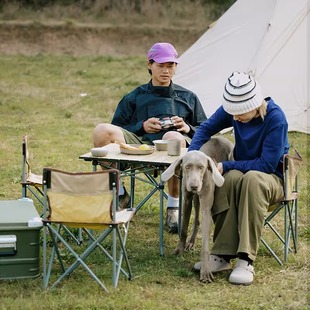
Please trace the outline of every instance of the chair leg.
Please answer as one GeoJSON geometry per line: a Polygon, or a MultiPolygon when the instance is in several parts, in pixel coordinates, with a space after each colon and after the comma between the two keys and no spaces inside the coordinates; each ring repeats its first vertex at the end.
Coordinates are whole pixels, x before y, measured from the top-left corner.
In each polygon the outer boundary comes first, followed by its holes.
{"type": "Polygon", "coordinates": [[[279,257],[277,255],[267,243],[262,237],[261,240],[261,241],[263,244],[271,254],[276,260],[279,264],[281,267],[283,264],[283,263],[279,257]]]}
{"type": "Polygon", "coordinates": [[[27,190],[29,190],[34,196],[38,201],[40,204],[44,205],[43,198],[44,194],[41,190],[41,189],[36,186],[34,186],[26,185],[24,191],[25,196],[23,197],[27,197],[27,190]],[[35,191],[33,188],[33,187],[36,189],[35,191]]]}
{"type": "Polygon", "coordinates": [[[295,240],[296,244],[295,245],[295,253],[297,253],[298,247],[298,202],[297,198],[294,202],[295,204],[294,217],[295,215],[294,222],[294,226],[295,240]]]}
{"type": "MultiPolygon", "coordinates": [[[[285,206],[282,204],[281,204],[265,219],[265,223],[264,226],[266,226],[267,225],[273,232],[284,245],[285,245],[285,237],[284,239],[274,227],[271,223],[271,221],[285,206]]],[[[286,236],[285,232],[284,234],[284,237],[286,236]]]]}
{"type": "Polygon", "coordinates": [[[58,248],[57,244],[58,240],[57,236],[60,232],[61,228],[61,225],[57,225],[57,234],[54,234],[54,230],[56,229],[51,227],[51,224],[47,223],[44,226],[44,232],[43,259],[43,265],[44,273],[43,271],[44,286],[45,290],[48,286],[49,280],[51,274],[55,253],[55,251],[63,273],[65,272],[65,267],[58,248]],[[47,230],[52,240],[53,245],[52,250],[51,252],[48,267],[47,264],[47,230]],[[55,237],[54,235],[56,235],[56,239],[55,237]]]}
{"type": "Polygon", "coordinates": [[[47,228],[45,224],[43,227],[43,287],[46,289],[48,285],[47,276],[47,228]]]}
{"type": "Polygon", "coordinates": [[[290,236],[290,230],[288,222],[288,215],[289,211],[288,208],[287,203],[285,203],[284,210],[284,236],[285,240],[284,245],[284,262],[287,262],[289,242],[290,236]]]}
{"type": "MultiPolygon", "coordinates": [[[[122,272],[123,275],[130,280],[133,276],[126,249],[127,236],[129,227],[129,222],[123,226],[124,233],[122,237],[122,234],[120,228],[116,225],[112,228],[115,232],[116,241],[113,241],[113,245],[115,245],[115,252],[113,248],[112,252],[112,256],[99,242],[97,245],[104,253],[110,260],[112,263],[115,262],[115,271],[113,271],[113,274],[116,274],[115,278],[112,277],[112,281],[117,285],[120,272],[122,272]],[[120,248],[119,250],[120,252],[118,258],[113,257],[113,254],[116,253],[117,249],[116,244],[117,246],[117,239],[120,244],[120,248]],[[128,271],[127,271],[122,267],[122,263],[124,257],[125,259],[126,266],[128,271]]],[[[85,230],[88,236],[93,240],[94,240],[94,238],[92,234],[87,230],[85,230]]]]}
{"type": "Polygon", "coordinates": [[[112,236],[112,255],[113,259],[112,264],[112,283],[114,288],[116,288],[117,284],[116,277],[116,234],[117,226],[115,227],[113,227],[112,236]]]}
{"type": "Polygon", "coordinates": [[[26,198],[27,196],[27,186],[23,184],[22,185],[22,198],[26,198]]]}
{"type": "MultiPolygon", "coordinates": [[[[290,240],[292,239],[294,251],[294,253],[297,253],[297,243],[298,223],[298,219],[297,200],[295,200],[290,202],[286,201],[282,203],[266,218],[265,222],[265,226],[268,226],[283,244],[284,246],[283,257],[283,261],[287,262],[289,252],[293,252],[292,248],[290,246],[290,240]],[[275,228],[270,222],[283,208],[284,210],[284,227],[283,238],[275,228]]],[[[281,266],[283,263],[281,260],[267,243],[262,237],[261,240],[264,245],[271,254],[277,261],[281,266]]]]}
{"type": "Polygon", "coordinates": [[[77,245],[80,245],[81,244],[83,240],[82,235],[82,231],[80,228],[78,231],[78,236],[74,235],[66,226],[62,225],[61,225],[62,227],[71,238],[75,241],[77,245]]]}
{"type": "MultiPolygon", "coordinates": [[[[129,274],[122,268],[120,262],[121,262],[120,258],[118,261],[116,261],[116,267],[117,267],[119,271],[117,272],[122,272],[123,274],[126,278],[130,278],[129,274]]],[[[110,259],[111,262],[113,262],[113,255],[111,255],[99,242],[97,245],[106,256],[106,257],[110,259]]],[[[85,231],[89,238],[93,240],[94,241],[95,239],[91,233],[86,229],[83,231],[85,231]]],[[[120,253],[120,257],[121,257],[122,253],[120,253]]],[[[125,244],[125,241],[124,242],[125,244]]]]}
{"type": "MultiPolygon", "coordinates": [[[[62,267],[63,272],[61,276],[52,284],[51,289],[58,285],[64,278],[70,274],[81,264],[84,268],[99,285],[107,292],[109,291],[106,287],[91,270],[84,261],[97,246],[102,250],[113,263],[113,267],[112,282],[114,287],[116,288],[118,283],[120,272],[122,272],[128,279],[132,279],[132,273],[128,257],[125,246],[127,240],[128,224],[124,226],[124,235],[123,237],[118,226],[116,225],[107,230],[106,232],[96,239],[93,236],[89,231],[85,229],[88,235],[94,242],[79,256],[64,239],[60,234],[61,225],[56,229],[47,223],[47,229],[48,229],[54,244],[50,259],[48,269],[46,266],[46,256],[44,258],[44,287],[47,288],[51,271],[53,261],[56,253],[59,261],[62,267]],[[57,245],[59,239],[71,253],[75,258],[77,260],[66,269],[63,265],[61,257],[57,245]],[[102,247],[100,243],[112,231],[113,244],[112,255],[111,255],[102,247]],[[128,272],[128,274],[122,267],[122,262],[124,258],[128,272]],[[118,259],[117,256],[117,241],[119,242],[120,246],[118,259]]],[[[46,238],[44,247],[46,248],[46,238]]],[[[46,255],[46,249],[45,254],[46,255]]]]}
{"type": "MultiPolygon", "coordinates": [[[[102,235],[92,243],[90,247],[89,247],[79,256],[72,248],[64,239],[59,232],[60,226],[57,230],[50,225],[48,226],[51,230],[50,233],[55,235],[57,238],[54,238],[54,242],[57,242],[58,239],[62,242],[71,254],[75,257],[76,261],[72,264],[66,269],[64,271],[60,277],[52,284],[51,289],[58,285],[63,279],[69,275],[81,264],[84,268],[90,275],[100,286],[104,291],[109,292],[107,288],[92,271],[87,265],[84,261],[94,249],[106,236],[106,234],[102,235]]],[[[54,258],[53,250],[52,255],[50,259],[50,266],[54,258]]],[[[55,247],[55,251],[59,253],[57,250],[57,244],[55,247]]],[[[46,287],[47,286],[48,278],[45,282],[46,287]]],[[[57,254],[59,260],[61,256],[57,254]]],[[[51,273],[49,272],[46,274],[48,275],[51,273]]]]}
{"type": "Polygon", "coordinates": [[[286,263],[288,256],[288,252],[290,251],[292,252],[291,248],[289,247],[290,243],[290,236],[292,236],[293,245],[294,249],[294,253],[297,253],[297,245],[296,236],[297,238],[296,231],[296,226],[297,217],[293,218],[296,214],[296,208],[295,201],[292,201],[291,205],[287,202],[285,205],[285,225],[286,223],[285,248],[284,259],[286,263]]]}
{"type": "Polygon", "coordinates": [[[129,226],[129,222],[125,225],[124,226],[124,239],[122,236],[120,230],[118,226],[116,227],[119,240],[121,249],[120,257],[119,257],[117,274],[116,281],[116,287],[117,285],[119,276],[121,268],[123,258],[125,258],[126,268],[127,266],[128,273],[126,273],[126,277],[130,280],[131,280],[133,276],[127,253],[126,248],[125,249],[127,238],[127,234],[129,226]]]}

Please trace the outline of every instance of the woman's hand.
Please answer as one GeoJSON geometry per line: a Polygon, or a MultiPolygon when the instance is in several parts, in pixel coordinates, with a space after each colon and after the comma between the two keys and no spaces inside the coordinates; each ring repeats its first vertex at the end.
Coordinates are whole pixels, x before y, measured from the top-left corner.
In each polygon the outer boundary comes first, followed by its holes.
{"type": "Polygon", "coordinates": [[[221,162],[220,161],[217,165],[217,168],[220,173],[223,174],[223,166],[221,162]]]}

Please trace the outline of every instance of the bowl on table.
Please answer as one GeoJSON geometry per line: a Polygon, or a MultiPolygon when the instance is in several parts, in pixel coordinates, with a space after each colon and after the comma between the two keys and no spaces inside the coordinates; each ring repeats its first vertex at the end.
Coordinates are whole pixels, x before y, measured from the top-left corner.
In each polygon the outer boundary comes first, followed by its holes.
{"type": "Polygon", "coordinates": [[[157,151],[167,151],[167,141],[169,140],[154,140],[153,142],[155,146],[157,151]]]}
{"type": "Polygon", "coordinates": [[[103,157],[107,155],[109,151],[106,149],[102,147],[94,147],[96,148],[92,148],[91,151],[92,156],[99,157],[103,157]]]}

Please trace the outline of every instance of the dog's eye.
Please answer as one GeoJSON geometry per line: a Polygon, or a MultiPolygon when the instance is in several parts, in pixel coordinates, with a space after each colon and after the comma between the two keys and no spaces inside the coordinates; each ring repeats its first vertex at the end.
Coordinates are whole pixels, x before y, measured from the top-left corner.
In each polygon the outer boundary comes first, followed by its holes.
{"type": "Polygon", "coordinates": [[[203,164],[202,166],[201,164],[199,167],[200,170],[203,170],[204,168],[203,164]]]}
{"type": "Polygon", "coordinates": [[[191,165],[186,165],[185,168],[187,170],[191,169],[191,165]]]}

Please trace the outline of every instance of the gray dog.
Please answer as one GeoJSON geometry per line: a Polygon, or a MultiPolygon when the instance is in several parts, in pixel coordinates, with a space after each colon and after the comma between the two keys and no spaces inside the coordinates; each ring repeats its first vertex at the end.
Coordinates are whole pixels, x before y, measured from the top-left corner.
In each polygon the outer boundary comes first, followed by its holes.
{"type": "Polygon", "coordinates": [[[183,255],[184,249],[188,250],[193,248],[198,231],[199,221],[199,211],[201,205],[202,219],[202,240],[201,259],[200,280],[205,283],[213,281],[213,276],[210,269],[209,256],[209,245],[211,221],[211,210],[213,203],[215,186],[219,187],[223,185],[224,179],[216,167],[216,163],[226,160],[232,160],[233,146],[232,142],[225,138],[220,136],[216,136],[211,139],[201,147],[199,151],[192,151],[187,153],[169,166],[162,174],[162,180],[166,181],[172,177],[180,166],[182,167],[182,194],[183,198],[182,207],[182,219],[180,239],[174,254],[183,255]],[[188,242],[186,243],[188,227],[192,208],[194,204],[195,214],[192,232],[188,242]]]}

